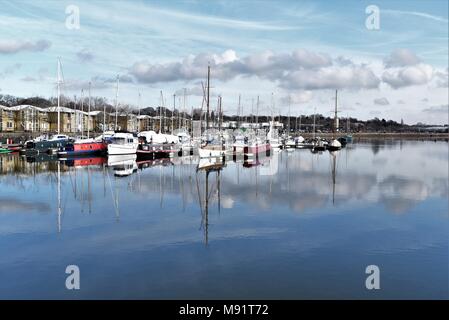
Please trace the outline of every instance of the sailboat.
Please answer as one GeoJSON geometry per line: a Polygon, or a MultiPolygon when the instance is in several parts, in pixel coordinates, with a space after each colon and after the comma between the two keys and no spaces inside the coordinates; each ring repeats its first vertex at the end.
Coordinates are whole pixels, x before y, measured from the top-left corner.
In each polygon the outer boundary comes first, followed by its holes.
{"type": "Polygon", "coordinates": [[[334,117],[333,134],[333,138],[328,144],[327,148],[331,151],[340,150],[342,147],[342,145],[340,141],[336,139],[336,137],[335,136],[338,129],[338,124],[337,105],[337,95],[338,91],[336,89],[335,96],[335,113],[334,117]]]}
{"type": "Polygon", "coordinates": [[[320,137],[316,137],[316,108],[314,113],[313,120],[313,134],[312,147],[311,151],[314,153],[320,152],[325,150],[326,148],[327,142],[326,142],[322,139],[320,137]]]}
{"type": "MultiPolygon", "coordinates": [[[[225,152],[225,147],[222,135],[221,134],[221,126],[219,129],[218,137],[212,137],[206,136],[206,142],[198,148],[198,153],[200,158],[221,157],[225,156],[226,150],[225,152]]],[[[209,112],[210,103],[209,105],[210,95],[210,66],[208,66],[207,83],[207,97],[206,101],[207,105],[206,121],[206,135],[210,134],[207,131],[209,128],[209,121],[210,117],[209,112]]],[[[220,108],[219,115],[221,112],[221,98],[219,100],[220,108]]]]}
{"type": "Polygon", "coordinates": [[[71,138],[66,135],[60,133],[60,125],[61,121],[60,116],[61,107],[60,102],[60,86],[62,81],[61,76],[62,70],[60,58],[57,58],[57,106],[55,111],[57,111],[57,134],[52,135],[48,134],[40,136],[34,139],[25,142],[25,148],[20,150],[20,155],[33,156],[44,153],[52,153],[64,147],[69,143],[73,141],[71,138]]]}

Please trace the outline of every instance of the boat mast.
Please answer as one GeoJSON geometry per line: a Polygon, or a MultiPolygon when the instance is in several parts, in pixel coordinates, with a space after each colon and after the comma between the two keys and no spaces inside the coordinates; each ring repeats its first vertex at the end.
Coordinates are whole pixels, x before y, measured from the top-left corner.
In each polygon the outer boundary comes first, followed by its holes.
{"type": "Polygon", "coordinates": [[[87,137],[89,140],[90,136],[90,121],[91,103],[91,82],[89,82],[89,91],[88,108],[87,125],[87,137]]]}
{"type": "Polygon", "coordinates": [[[174,131],[174,114],[175,110],[176,98],[176,94],[173,94],[173,104],[172,119],[172,135],[174,131]]]}
{"type": "Polygon", "coordinates": [[[291,101],[291,97],[289,94],[288,105],[288,129],[287,138],[289,137],[290,133],[291,129],[290,131],[290,117],[291,101]]]}
{"type": "Polygon", "coordinates": [[[313,123],[313,139],[315,139],[315,132],[316,130],[315,131],[316,127],[315,129],[316,123],[315,124],[316,120],[316,107],[314,108],[313,123]]]}
{"type": "Polygon", "coordinates": [[[74,112],[75,118],[75,132],[76,132],[78,127],[79,121],[79,113],[77,117],[77,98],[75,94],[74,96],[74,106],[75,114],[74,112]]]}
{"type": "Polygon", "coordinates": [[[258,124],[258,120],[259,106],[259,96],[257,96],[256,112],[256,117],[255,119],[256,125],[257,130],[259,126],[258,124]]]}
{"type": "Polygon", "coordinates": [[[238,107],[238,116],[237,127],[240,128],[241,112],[241,94],[239,94],[238,107]]]}
{"type": "Polygon", "coordinates": [[[84,99],[84,89],[82,89],[81,92],[81,114],[82,118],[81,125],[81,136],[83,136],[84,130],[84,117],[83,113],[84,113],[83,107],[84,99]]]}
{"type": "Polygon", "coordinates": [[[222,115],[223,117],[222,110],[222,98],[223,97],[219,96],[219,114],[218,112],[219,120],[219,131],[221,134],[222,122],[222,115]]]}
{"type": "Polygon", "coordinates": [[[60,59],[58,56],[57,65],[57,124],[57,132],[59,135],[60,131],[60,84],[61,78],[60,80],[61,74],[60,76],[61,70],[60,72],[61,64],[60,59]]]}
{"type": "Polygon", "coordinates": [[[186,126],[186,88],[183,88],[183,118],[183,120],[182,118],[183,125],[184,130],[186,126]]]}
{"type": "Polygon", "coordinates": [[[334,124],[334,137],[335,139],[335,135],[338,129],[338,125],[337,108],[337,96],[338,92],[336,89],[335,94],[335,107],[334,124]]]}
{"type": "Polygon", "coordinates": [[[141,113],[141,95],[139,90],[138,92],[138,114],[140,117],[141,113]]]}
{"type": "Polygon", "coordinates": [[[207,108],[206,115],[206,130],[210,129],[209,128],[209,111],[210,103],[209,105],[210,91],[210,65],[208,65],[207,83],[207,99],[206,104],[207,108]]]}
{"type": "Polygon", "coordinates": [[[162,133],[162,112],[163,98],[163,94],[161,89],[160,94],[161,100],[161,104],[159,110],[160,121],[159,122],[159,133],[162,133]]]}
{"type": "Polygon", "coordinates": [[[115,130],[117,130],[118,126],[118,100],[119,82],[119,75],[117,75],[116,89],[115,104],[115,130]]]}

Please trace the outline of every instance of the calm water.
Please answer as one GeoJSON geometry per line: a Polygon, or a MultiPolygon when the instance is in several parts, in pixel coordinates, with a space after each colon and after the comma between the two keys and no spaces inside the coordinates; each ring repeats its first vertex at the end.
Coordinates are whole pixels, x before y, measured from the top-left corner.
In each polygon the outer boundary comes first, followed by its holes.
{"type": "Polygon", "coordinates": [[[0,156],[0,298],[148,298],[152,299],[175,298],[283,298],[292,299],[329,298],[449,298],[448,146],[447,142],[397,141],[357,142],[335,154],[313,154],[308,150],[276,153],[256,166],[248,167],[239,162],[228,161],[222,171],[197,171],[197,159],[188,157],[159,163],[130,164],[131,175],[120,177],[116,175],[126,174],[122,167],[108,166],[107,160],[93,159],[88,167],[85,163],[27,162],[14,155],[0,156]],[[71,264],[79,266],[81,273],[81,289],[70,291],[65,288],[65,267],[71,264]],[[373,264],[379,266],[381,290],[365,289],[365,267],[373,264]]]}

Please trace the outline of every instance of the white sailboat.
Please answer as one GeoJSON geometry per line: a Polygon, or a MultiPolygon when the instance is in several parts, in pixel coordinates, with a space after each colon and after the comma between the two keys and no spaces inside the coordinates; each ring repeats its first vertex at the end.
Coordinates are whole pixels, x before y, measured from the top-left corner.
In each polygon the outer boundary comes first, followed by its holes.
{"type": "MultiPolygon", "coordinates": [[[[200,158],[221,157],[225,156],[226,152],[225,147],[221,134],[221,130],[219,130],[218,137],[214,137],[213,139],[207,139],[204,145],[198,148],[198,153],[200,158]]],[[[207,104],[206,125],[206,130],[209,129],[209,114],[210,82],[210,66],[208,66],[207,90],[207,101],[206,99],[207,104]]],[[[220,109],[219,114],[221,114],[221,97],[219,97],[219,105],[220,109]]]]}
{"type": "Polygon", "coordinates": [[[337,95],[338,91],[336,89],[335,102],[335,111],[334,120],[333,131],[334,135],[333,138],[328,144],[327,148],[332,151],[339,150],[343,147],[342,146],[340,142],[335,138],[335,135],[338,129],[338,124],[337,105],[337,95]]]}

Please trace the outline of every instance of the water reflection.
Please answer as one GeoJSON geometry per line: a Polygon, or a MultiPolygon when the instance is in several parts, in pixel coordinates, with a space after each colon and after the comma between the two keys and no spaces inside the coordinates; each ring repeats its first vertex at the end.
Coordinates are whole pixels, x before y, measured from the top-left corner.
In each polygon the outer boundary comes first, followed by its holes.
{"type": "MultiPolygon", "coordinates": [[[[120,265],[136,275],[129,278],[130,287],[115,288],[131,297],[180,297],[201,298],[207,291],[211,298],[255,297],[324,298],[333,293],[343,297],[366,297],[364,292],[356,288],[343,290],[353,279],[344,271],[375,260],[389,265],[397,283],[403,283],[391,293],[392,298],[410,296],[410,290],[421,285],[413,282],[403,285],[411,274],[401,276],[399,267],[413,260],[415,274],[427,270],[425,263],[432,261],[437,270],[431,275],[426,273],[425,277],[447,284],[447,270],[439,268],[441,261],[447,261],[448,202],[448,171],[447,142],[421,142],[405,141],[401,143],[358,142],[338,152],[311,153],[308,149],[277,153],[249,161],[232,157],[204,161],[195,156],[141,161],[134,156],[83,158],[59,161],[49,156],[26,160],[14,154],[0,156],[0,243],[0,269],[13,274],[12,279],[22,278],[29,264],[40,263],[53,270],[56,264],[54,251],[66,250],[91,267],[100,266],[105,269],[107,280],[117,275],[117,270],[104,264],[120,259],[120,265]],[[141,287],[138,280],[144,273],[151,288],[157,287],[159,292],[141,287]],[[200,277],[205,268],[215,275],[215,280],[200,277]],[[279,286],[261,281],[269,273],[279,286]],[[322,271],[327,282],[317,280],[316,269],[322,271]],[[177,277],[164,274],[168,264],[177,277]],[[225,288],[230,281],[238,291],[229,291],[225,288]],[[198,251],[198,244],[209,251],[198,251]],[[43,254],[30,254],[31,249],[43,254]],[[148,268],[155,276],[148,277],[148,268]],[[204,290],[205,283],[212,291],[204,290]]],[[[21,290],[13,280],[8,280],[4,289],[0,289],[0,297],[35,297],[24,282],[21,290]]],[[[98,288],[79,297],[123,297],[118,293],[112,293],[104,283],[97,283],[98,288]]],[[[426,292],[438,298],[447,294],[447,287],[438,287],[438,291],[433,291],[429,284],[426,292]]],[[[47,297],[64,297],[65,293],[52,291],[49,284],[47,297]]],[[[38,275],[47,280],[51,275],[38,275]]]]}
{"type": "MultiPolygon", "coordinates": [[[[92,201],[108,201],[106,193],[110,192],[114,211],[119,215],[119,192],[147,195],[159,194],[160,209],[167,194],[181,199],[184,208],[196,198],[201,199],[200,189],[221,190],[216,186],[211,189],[208,185],[210,173],[217,173],[222,191],[216,202],[220,203],[220,198],[224,196],[226,209],[232,209],[235,203],[245,202],[263,210],[269,210],[276,206],[288,204],[292,211],[303,212],[322,207],[352,205],[357,202],[383,203],[391,213],[405,213],[430,197],[447,197],[447,160],[439,156],[446,146],[444,142],[439,144],[421,142],[420,144],[410,144],[405,154],[401,149],[374,150],[372,144],[360,144],[350,145],[344,150],[314,154],[306,150],[276,153],[249,161],[234,158],[222,159],[200,159],[196,156],[138,161],[136,155],[122,155],[105,157],[81,158],[58,161],[54,157],[46,155],[25,161],[16,154],[0,157],[0,182],[3,188],[9,186],[16,198],[33,185],[50,190],[55,186],[60,194],[62,187],[66,196],[68,191],[74,193],[64,201],[77,201],[81,203],[81,213],[87,212],[92,213],[92,201]],[[428,152],[433,145],[438,152],[428,152]],[[202,172],[206,176],[198,180],[202,172]],[[127,190],[121,190],[124,182],[127,190]],[[116,178],[124,178],[123,183],[116,178]],[[191,184],[194,178],[196,186],[191,184]]],[[[26,211],[43,211],[51,204],[47,203],[35,206],[20,203],[18,199],[17,206],[26,211]]],[[[4,213],[12,209],[14,200],[14,196],[0,200],[4,213]]],[[[203,206],[210,202],[212,194],[196,204],[201,212],[208,210],[203,206]]],[[[219,203],[218,210],[223,206],[219,203]]],[[[44,202],[49,199],[41,198],[44,202]]]]}

